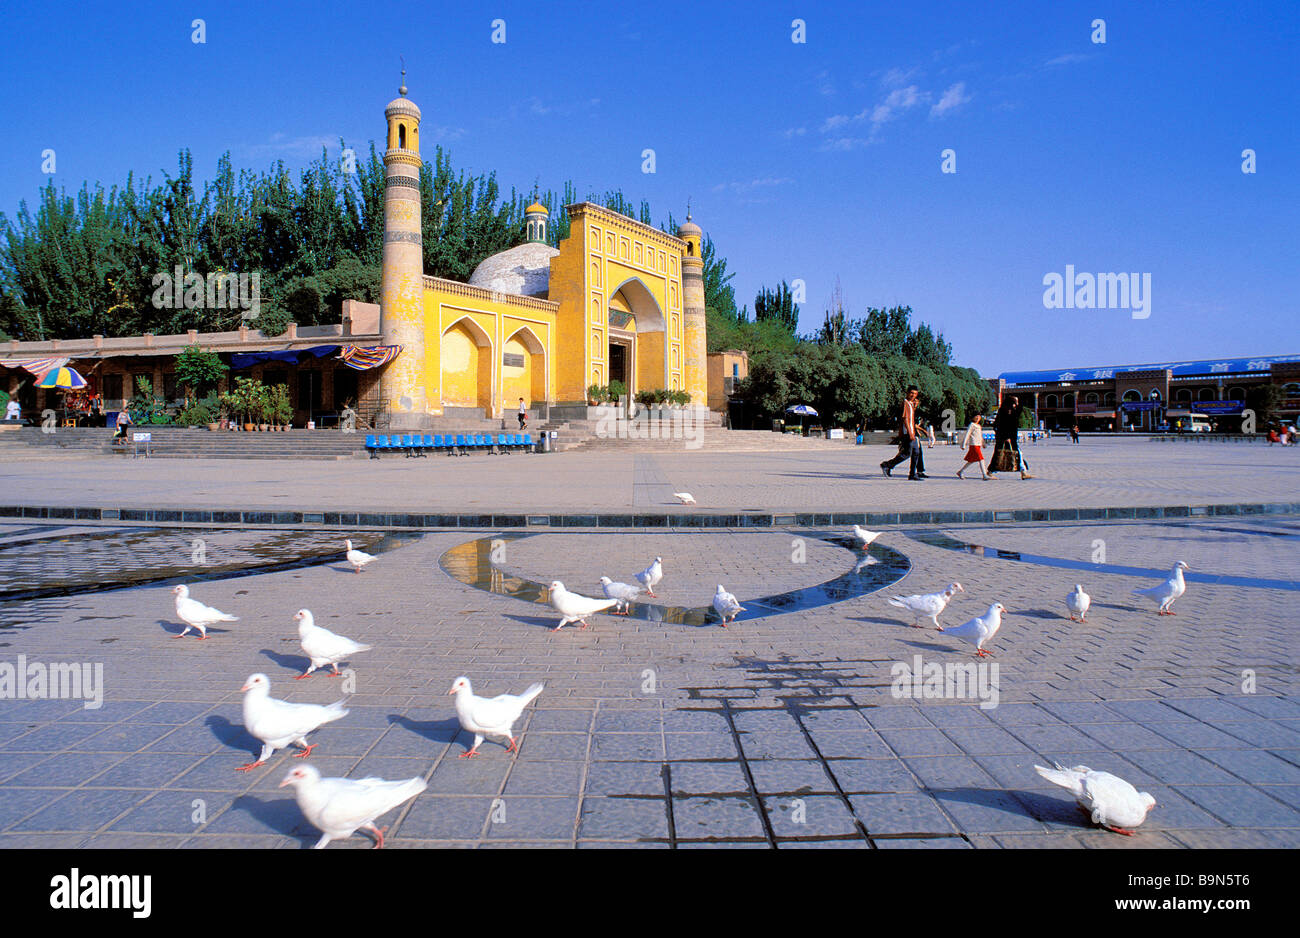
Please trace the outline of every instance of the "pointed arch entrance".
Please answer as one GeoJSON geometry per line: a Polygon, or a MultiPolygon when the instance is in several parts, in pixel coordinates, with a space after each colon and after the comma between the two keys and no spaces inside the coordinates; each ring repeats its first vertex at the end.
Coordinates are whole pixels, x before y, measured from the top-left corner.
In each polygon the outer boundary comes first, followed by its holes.
{"type": "Polygon", "coordinates": [[[643,281],[636,277],[622,281],[611,293],[608,301],[609,329],[609,378],[623,381],[631,395],[639,391],[669,387],[666,352],[668,347],[668,324],[659,303],[643,281]]]}
{"type": "Polygon", "coordinates": [[[491,340],[487,332],[470,317],[463,317],[448,327],[441,336],[440,360],[441,366],[441,398],[445,406],[482,408],[489,417],[493,412],[493,366],[494,358],[491,340]]]}
{"type": "Polygon", "coordinates": [[[529,327],[521,326],[504,341],[502,352],[502,412],[513,410],[519,399],[523,398],[529,406],[547,401],[548,369],[544,345],[529,327]]]}

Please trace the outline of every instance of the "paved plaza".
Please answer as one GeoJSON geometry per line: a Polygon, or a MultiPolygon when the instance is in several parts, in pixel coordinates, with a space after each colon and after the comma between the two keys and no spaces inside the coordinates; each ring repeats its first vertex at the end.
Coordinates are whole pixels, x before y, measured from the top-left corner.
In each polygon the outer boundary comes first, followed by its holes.
{"type": "MultiPolygon", "coordinates": [[[[385,818],[389,847],[981,847],[1300,847],[1300,685],[1295,636],[1300,516],[1259,517],[891,527],[865,555],[837,528],[482,531],[387,532],[69,525],[15,520],[0,526],[0,662],[102,664],[102,707],[71,699],[0,700],[0,845],[11,847],[307,847],[319,837],[280,782],[295,762],[285,750],[251,773],[235,772],[259,747],[242,726],[240,685],[261,671],[278,698],[328,704],[349,684],[348,716],[313,733],[311,762],[326,775],[426,778],[428,790],[385,818]],[[974,662],[971,646],[936,631],[916,629],[888,596],[937,590],[955,579],[965,586],[940,621],[954,626],[999,601],[1008,609],[981,691],[921,700],[895,695],[895,666],[974,662]],[[1133,838],[1101,830],[1031,767],[1052,760],[1114,772],[1155,796],[1158,806],[1133,838]],[[593,616],[589,630],[550,631],[559,615],[530,597],[553,578],[591,596],[602,574],[628,581],[658,554],[666,578],[631,617],[593,616]],[[471,761],[447,690],[460,674],[483,696],[547,685],[517,726],[519,754],[489,740],[471,761]],[[306,606],[320,624],[375,647],[352,660],[350,676],[292,680],[305,666],[292,613],[306,606]],[[198,599],[240,617],[203,640],[179,639],[170,586],[183,580],[198,599]],[[1179,559],[1190,564],[1188,589],[1167,618],[1132,593],[1179,559]],[[748,607],[734,625],[679,624],[655,611],[706,608],[719,581],[748,607]],[[1068,620],[1063,597],[1079,581],[1094,599],[1085,625],[1068,620]],[[379,557],[359,576],[344,562],[341,538],[349,535],[379,557]],[[468,578],[452,557],[491,556],[468,578]],[[818,589],[858,577],[863,588],[844,591],[818,589]]],[[[117,461],[110,476],[93,461],[6,465],[29,504],[230,504],[235,498],[358,505],[450,504],[475,496],[491,511],[526,501],[562,508],[640,504],[664,484],[693,491],[703,506],[908,505],[1146,504],[1294,499],[1295,455],[1256,447],[1042,446],[1031,481],[908,483],[880,478],[875,451],[767,457],[739,464],[708,455],[606,455],[295,466],[291,483],[275,465],[117,461]]],[[[329,849],[366,848],[360,835],[329,849]]]]}
{"type": "Polygon", "coordinates": [[[1024,482],[1013,474],[987,482],[953,477],[961,462],[960,447],[941,445],[925,451],[930,480],[908,483],[904,464],[891,480],[883,478],[878,464],[897,450],[890,446],[828,445],[804,452],[740,453],[710,450],[707,435],[700,450],[664,443],[658,452],[622,452],[608,449],[532,455],[408,458],[392,455],[373,461],[317,461],[154,459],[119,457],[16,459],[2,463],[7,485],[0,504],[89,507],[188,508],[243,510],[542,513],[636,510],[656,511],[679,507],[672,492],[692,492],[700,514],[724,511],[795,511],[818,512],[1146,506],[1295,502],[1300,496],[1300,449],[1257,444],[1094,439],[1075,445],[1063,439],[1023,447],[1035,478],[1024,482]]]}

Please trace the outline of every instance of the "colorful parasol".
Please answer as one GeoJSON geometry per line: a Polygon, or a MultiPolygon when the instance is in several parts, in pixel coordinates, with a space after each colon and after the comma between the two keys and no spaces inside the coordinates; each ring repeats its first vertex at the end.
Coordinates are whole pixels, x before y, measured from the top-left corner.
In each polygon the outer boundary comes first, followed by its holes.
{"type": "Polygon", "coordinates": [[[36,387],[40,388],[77,389],[84,388],[87,384],[86,379],[71,367],[59,367],[49,371],[42,380],[37,383],[36,387]]]}

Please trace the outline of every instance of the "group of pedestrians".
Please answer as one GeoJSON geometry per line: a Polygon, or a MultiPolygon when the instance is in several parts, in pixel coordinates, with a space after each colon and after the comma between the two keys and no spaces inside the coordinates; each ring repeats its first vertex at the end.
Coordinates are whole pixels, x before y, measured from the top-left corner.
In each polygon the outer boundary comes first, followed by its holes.
{"type": "MultiPolygon", "coordinates": [[[[1003,399],[993,421],[995,442],[987,473],[984,468],[982,415],[976,414],[964,434],[961,445],[965,452],[963,466],[956,472],[957,478],[964,478],[963,473],[973,465],[978,465],[983,480],[991,479],[999,472],[1019,471],[1022,479],[1031,479],[1027,463],[1019,449],[1018,436],[1022,409],[1017,396],[1007,395],[1003,399]]],[[[920,395],[919,389],[914,385],[908,387],[901,405],[897,455],[879,464],[885,477],[891,477],[893,469],[905,460],[909,460],[908,481],[925,481],[924,453],[921,443],[924,430],[917,415],[917,407],[920,395]]],[[[926,435],[932,447],[934,440],[932,426],[926,435]]]]}

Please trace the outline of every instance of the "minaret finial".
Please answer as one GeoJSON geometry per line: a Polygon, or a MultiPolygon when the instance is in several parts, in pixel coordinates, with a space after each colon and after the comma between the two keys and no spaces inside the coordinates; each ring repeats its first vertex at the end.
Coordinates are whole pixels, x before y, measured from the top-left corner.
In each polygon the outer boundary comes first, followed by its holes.
{"type": "Polygon", "coordinates": [[[402,82],[399,88],[399,94],[402,96],[407,96],[408,90],[405,84],[405,76],[404,57],[399,56],[401,63],[401,70],[402,82]]]}
{"type": "Polygon", "coordinates": [[[686,217],[688,222],[692,220],[691,211],[691,201],[688,196],[687,215],[686,217]]]}

